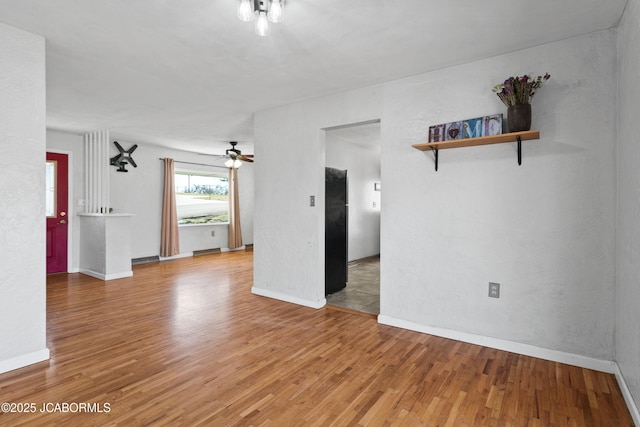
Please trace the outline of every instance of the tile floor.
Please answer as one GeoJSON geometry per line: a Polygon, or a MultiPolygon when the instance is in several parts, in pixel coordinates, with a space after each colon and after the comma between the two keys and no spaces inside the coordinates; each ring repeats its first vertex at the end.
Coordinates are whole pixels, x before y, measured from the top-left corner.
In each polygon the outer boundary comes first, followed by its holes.
{"type": "Polygon", "coordinates": [[[345,288],[333,294],[326,296],[327,304],[341,307],[377,315],[380,311],[380,277],[379,256],[377,256],[351,262],[348,267],[348,282],[345,288]]]}

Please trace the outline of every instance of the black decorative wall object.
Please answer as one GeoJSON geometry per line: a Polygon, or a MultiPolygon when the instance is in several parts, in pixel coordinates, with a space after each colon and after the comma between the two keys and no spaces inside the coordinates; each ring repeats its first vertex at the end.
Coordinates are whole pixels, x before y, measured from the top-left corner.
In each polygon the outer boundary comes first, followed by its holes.
{"type": "Polygon", "coordinates": [[[126,151],[117,141],[113,141],[120,153],[110,159],[110,164],[119,168],[116,170],[119,172],[129,172],[126,168],[126,164],[130,164],[134,167],[138,167],[131,155],[137,148],[137,144],[135,144],[130,148],[126,151]]]}

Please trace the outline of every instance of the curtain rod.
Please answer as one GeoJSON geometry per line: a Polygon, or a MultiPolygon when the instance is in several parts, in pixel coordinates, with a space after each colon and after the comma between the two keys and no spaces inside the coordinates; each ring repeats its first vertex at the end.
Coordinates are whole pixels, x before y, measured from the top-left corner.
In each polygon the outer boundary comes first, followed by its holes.
{"type": "MultiPolygon", "coordinates": [[[[217,168],[229,169],[225,166],[222,166],[206,164],[190,162],[184,161],[174,160],[175,163],[190,164],[192,165],[205,166],[217,168]]],[[[159,158],[159,160],[166,160],[163,158],[159,158]]]]}

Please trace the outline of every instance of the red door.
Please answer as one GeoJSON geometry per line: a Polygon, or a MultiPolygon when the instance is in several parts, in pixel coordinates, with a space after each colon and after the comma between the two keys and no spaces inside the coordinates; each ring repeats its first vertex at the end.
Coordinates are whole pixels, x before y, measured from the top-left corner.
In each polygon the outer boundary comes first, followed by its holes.
{"type": "Polygon", "coordinates": [[[47,152],[46,163],[46,232],[47,240],[46,244],[47,274],[67,271],[68,209],[68,156],[64,154],[53,153],[47,152]]]}

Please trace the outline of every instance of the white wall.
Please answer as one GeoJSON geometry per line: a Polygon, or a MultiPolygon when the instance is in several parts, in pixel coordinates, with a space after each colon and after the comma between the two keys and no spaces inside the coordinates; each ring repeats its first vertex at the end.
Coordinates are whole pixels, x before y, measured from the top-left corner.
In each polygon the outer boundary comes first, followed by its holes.
{"type": "Polygon", "coordinates": [[[256,162],[254,168],[255,173],[254,254],[254,293],[270,296],[314,307],[325,305],[324,290],[324,215],[325,133],[322,129],[345,124],[358,123],[379,119],[381,112],[382,89],[379,85],[293,105],[261,112],[254,115],[254,129],[256,162]],[[316,195],[316,207],[309,207],[309,195],[316,195]]]}
{"type": "MultiPolygon", "coordinates": [[[[131,242],[132,258],[158,256],[160,249],[161,209],[163,189],[163,163],[158,159],[166,157],[195,163],[214,164],[214,158],[137,142],[138,147],[132,156],[136,162],[137,168],[127,165],[128,172],[116,172],[117,167],[110,166],[110,203],[115,213],[133,213],[131,242]]],[[[78,199],[84,198],[83,136],[49,130],[47,134],[47,149],[73,151],[74,167],[74,175],[73,179],[74,193],[73,205],[77,212],[83,212],[84,208],[78,206],[78,199]]],[[[180,226],[180,253],[188,253],[198,250],[228,247],[227,225],[180,226]],[[215,237],[211,236],[211,230],[215,230],[215,237]]],[[[253,243],[253,172],[251,164],[246,163],[239,170],[239,189],[240,195],[243,241],[246,245],[253,243]]],[[[199,166],[176,164],[176,168],[190,168],[203,171],[227,173],[227,169],[222,169],[199,166]]],[[[73,217],[73,248],[79,247],[80,234],[78,217],[73,217]]],[[[111,139],[116,140],[127,150],[136,142],[120,140],[112,135],[111,139]]],[[[79,266],[78,252],[74,250],[73,265],[76,270],[79,266]]],[[[111,144],[111,156],[118,154],[115,145],[111,144]]]]}
{"type": "Polygon", "coordinates": [[[46,117],[45,76],[45,42],[42,38],[0,23],[0,62],[2,66],[0,82],[0,156],[4,161],[0,173],[0,258],[2,277],[0,284],[0,373],[50,358],[46,344],[46,319],[45,196],[45,121],[46,117]]]}
{"type": "Polygon", "coordinates": [[[618,185],[618,223],[616,253],[617,261],[616,336],[616,359],[635,402],[636,412],[640,402],[640,311],[638,307],[640,300],[640,230],[638,226],[640,218],[640,140],[636,126],[638,113],[640,109],[640,89],[637,82],[640,71],[640,1],[630,0],[618,30],[618,67],[619,71],[618,128],[618,169],[617,179],[618,185]]]}
{"type": "Polygon", "coordinates": [[[263,161],[256,169],[256,239],[254,292],[314,306],[323,302],[323,245],[318,236],[323,223],[323,199],[316,209],[308,207],[308,194],[322,194],[323,139],[318,135],[320,128],[382,117],[382,151],[381,316],[390,321],[493,338],[603,360],[613,360],[615,159],[615,31],[603,31],[377,86],[257,113],[255,117],[256,150],[263,161]],[[427,140],[428,125],[506,111],[490,88],[512,74],[548,72],[553,75],[533,101],[533,127],[541,131],[541,140],[524,143],[523,166],[517,166],[514,144],[508,144],[441,151],[439,172],[434,172],[431,154],[417,151],[409,145],[427,140]],[[489,280],[502,283],[501,299],[487,298],[489,280]],[[280,190],[275,197],[261,197],[276,184],[280,190]]]}
{"type": "Polygon", "coordinates": [[[349,142],[335,136],[336,131],[328,130],[325,135],[326,147],[326,166],[348,171],[349,214],[348,227],[348,260],[352,261],[380,254],[380,191],[374,191],[374,183],[380,183],[380,147],[379,140],[372,144],[367,141],[349,142]]]}

